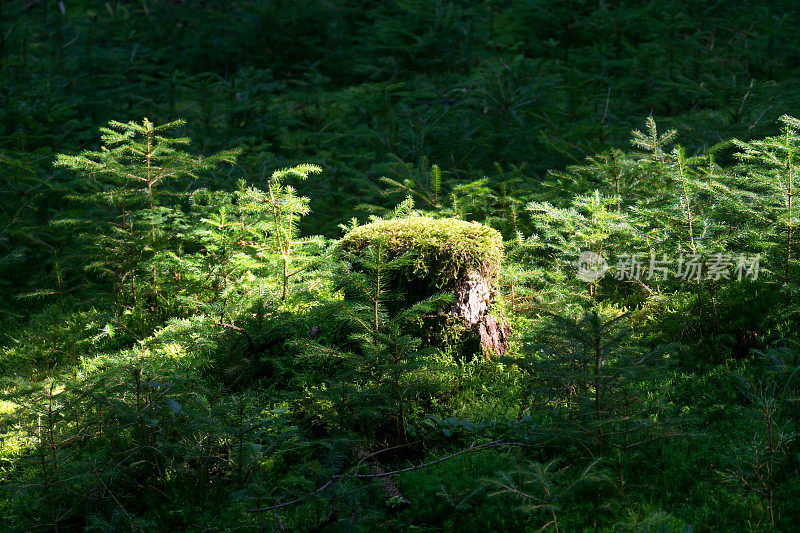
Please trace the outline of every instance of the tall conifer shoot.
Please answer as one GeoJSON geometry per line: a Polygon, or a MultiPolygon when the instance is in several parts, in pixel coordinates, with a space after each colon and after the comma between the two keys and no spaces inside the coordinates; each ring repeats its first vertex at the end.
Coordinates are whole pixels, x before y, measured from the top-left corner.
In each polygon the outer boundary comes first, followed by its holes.
{"type": "Polygon", "coordinates": [[[783,277],[786,283],[792,281],[791,267],[794,260],[794,229],[797,225],[796,203],[795,199],[798,189],[798,175],[797,166],[800,155],[800,120],[785,115],[780,119],[783,125],[781,135],[750,142],[732,141],[740,150],[738,157],[747,164],[746,177],[741,185],[750,192],[745,194],[748,204],[753,207],[750,211],[750,215],[755,217],[759,223],[766,225],[767,232],[773,236],[773,243],[782,249],[783,277]]]}
{"type": "MultiPolygon", "coordinates": [[[[189,138],[169,136],[169,132],[184,125],[183,119],[157,126],[145,117],[141,123],[111,121],[108,127],[100,128],[102,145],[98,151],[85,151],[77,156],[62,154],[56,156],[55,166],[69,168],[83,178],[82,186],[83,192],[77,199],[101,206],[107,224],[101,232],[96,232],[97,219],[83,221],[88,228],[88,238],[94,244],[92,253],[100,256],[89,265],[108,274],[115,280],[117,292],[128,283],[135,303],[137,299],[136,272],[147,269],[146,263],[158,254],[159,248],[159,226],[166,217],[180,211],[158,197],[167,183],[185,179],[196,179],[203,173],[211,171],[223,163],[233,164],[241,150],[228,150],[206,157],[193,155],[181,149],[190,143],[189,138]]],[[[157,264],[149,267],[153,293],[157,292],[157,264]]],[[[182,194],[163,190],[164,195],[174,199],[182,194]]]]}
{"type": "Polygon", "coordinates": [[[308,198],[297,196],[294,187],[283,184],[283,179],[290,176],[305,180],[309,174],[316,174],[323,171],[319,166],[311,164],[305,164],[286,169],[278,170],[272,173],[268,186],[267,202],[271,213],[272,223],[272,232],[275,250],[281,255],[282,301],[286,300],[288,296],[290,279],[297,273],[290,270],[296,247],[299,243],[297,223],[300,217],[310,213],[308,198]]]}

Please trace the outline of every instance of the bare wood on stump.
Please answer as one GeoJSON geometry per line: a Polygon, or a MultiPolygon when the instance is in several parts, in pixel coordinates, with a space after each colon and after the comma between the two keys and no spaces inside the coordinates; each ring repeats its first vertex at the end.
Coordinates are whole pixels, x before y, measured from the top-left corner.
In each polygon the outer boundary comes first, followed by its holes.
{"type": "Polygon", "coordinates": [[[491,298],[491,290],[487,283],[485,278],[479,273],[471,270],[467,275],[467,279],[462,279],[457,281],[455,289],[455,297],[452,309],[452,313],[464,319],[469,326],[473,326],[479,323],[487,311],[491,298]]]}
{"type": "Polygon", "coordinates": [[[504,354],[508,347],[510,334],[510,328],[507,321],[502,317],[495,317],[487,314],[493,293],[485,277],[476,271],[469,271],[465,280],[461,279],[456,282],[454,293],[454,302],[450,313],[462,318],[470,327],[478,326],[478,332],[483,350],[487,357],[494,355],[498,356],[504,354]]]}
{"type": "Polygon", "coordinates": [[[507,349],[511,330],[509,325],[505,318],[486,315],[480,324],[479,329],[480,338],[484,353],[488,358],[492,355],[503,355],[507,349]]]}

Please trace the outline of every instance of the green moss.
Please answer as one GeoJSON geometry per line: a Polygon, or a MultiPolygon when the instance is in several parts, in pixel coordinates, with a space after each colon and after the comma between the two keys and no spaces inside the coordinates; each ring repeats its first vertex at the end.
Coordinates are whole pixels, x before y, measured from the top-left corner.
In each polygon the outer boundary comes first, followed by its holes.
{"type": "Polygon", "coordinates": [[[497,230],[479,223],[450,218],[438,219],[427,217],[409,217],[401,219],[381,220],[354,229],[339,241],[340,248],[355,253],[370,245],[384,245],[392,255],[410,252],[418,254],[415,269],[417,274],[424,275],[433,271],[439,284],[448,283],[470,270],[477,270],[491,280],[497,279],[503,252],[502,236],[497,230]]]}

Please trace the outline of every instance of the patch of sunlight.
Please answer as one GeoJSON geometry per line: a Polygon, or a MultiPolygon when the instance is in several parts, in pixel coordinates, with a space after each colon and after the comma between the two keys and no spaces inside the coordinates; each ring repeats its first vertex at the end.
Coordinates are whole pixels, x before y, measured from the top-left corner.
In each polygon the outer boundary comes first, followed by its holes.
{"type": "Polygon", "coordinates": [[[0,415],[9,415],[13,414],[16,410],[18,406],[14,403],[9,401],[4,400],[0,400],[0,415]]]}
{"type": "MultiPolygon", "coordinates": [[[[4,477],[9,472],[13,469],[16,462],[34,442],[33,437],[29,437],[18,422],[5,426],[0,434],[0,477],[4,477]]],[[[19,406],[13,402],[4,400],[0,400],[0,419],[13,420],[14,413],[18,410],[19,406]]]]}
{"type": "Polygon", "coordinates": [[[171,343],[166,343],[158,347],[158,352],[160,356],[164,356],[175,359],[185,356],[187,351],[185,346],[177,342],[169,342],[171,343]]]}

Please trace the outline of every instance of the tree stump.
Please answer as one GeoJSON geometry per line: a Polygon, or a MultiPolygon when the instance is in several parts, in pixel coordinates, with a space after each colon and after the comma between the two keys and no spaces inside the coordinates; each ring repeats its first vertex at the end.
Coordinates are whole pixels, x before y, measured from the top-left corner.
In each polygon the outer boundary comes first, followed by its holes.
{"type": "Polygon", "coordinates": [[[413,216],[404,218],[377,221],[354,229],[340,240],[339,246],[344,250],[357,253],[368,246],[382,246],[392,257],[407,253],[414,254],[414,266],[392,280],[393,288],[405,293],[405,304],[409,305],[440,292],[452,292],[453,300],[449,308],[441,311],[442,316],[455,318],[467,329],[467,336],[478,342],[484,356],[501,355],[507,351],[511,331],[506,319],[491,312],[503,249],[502,237],[496,230],[482,224],[454,219],[436,219],[428,217],[413,216]]]}

